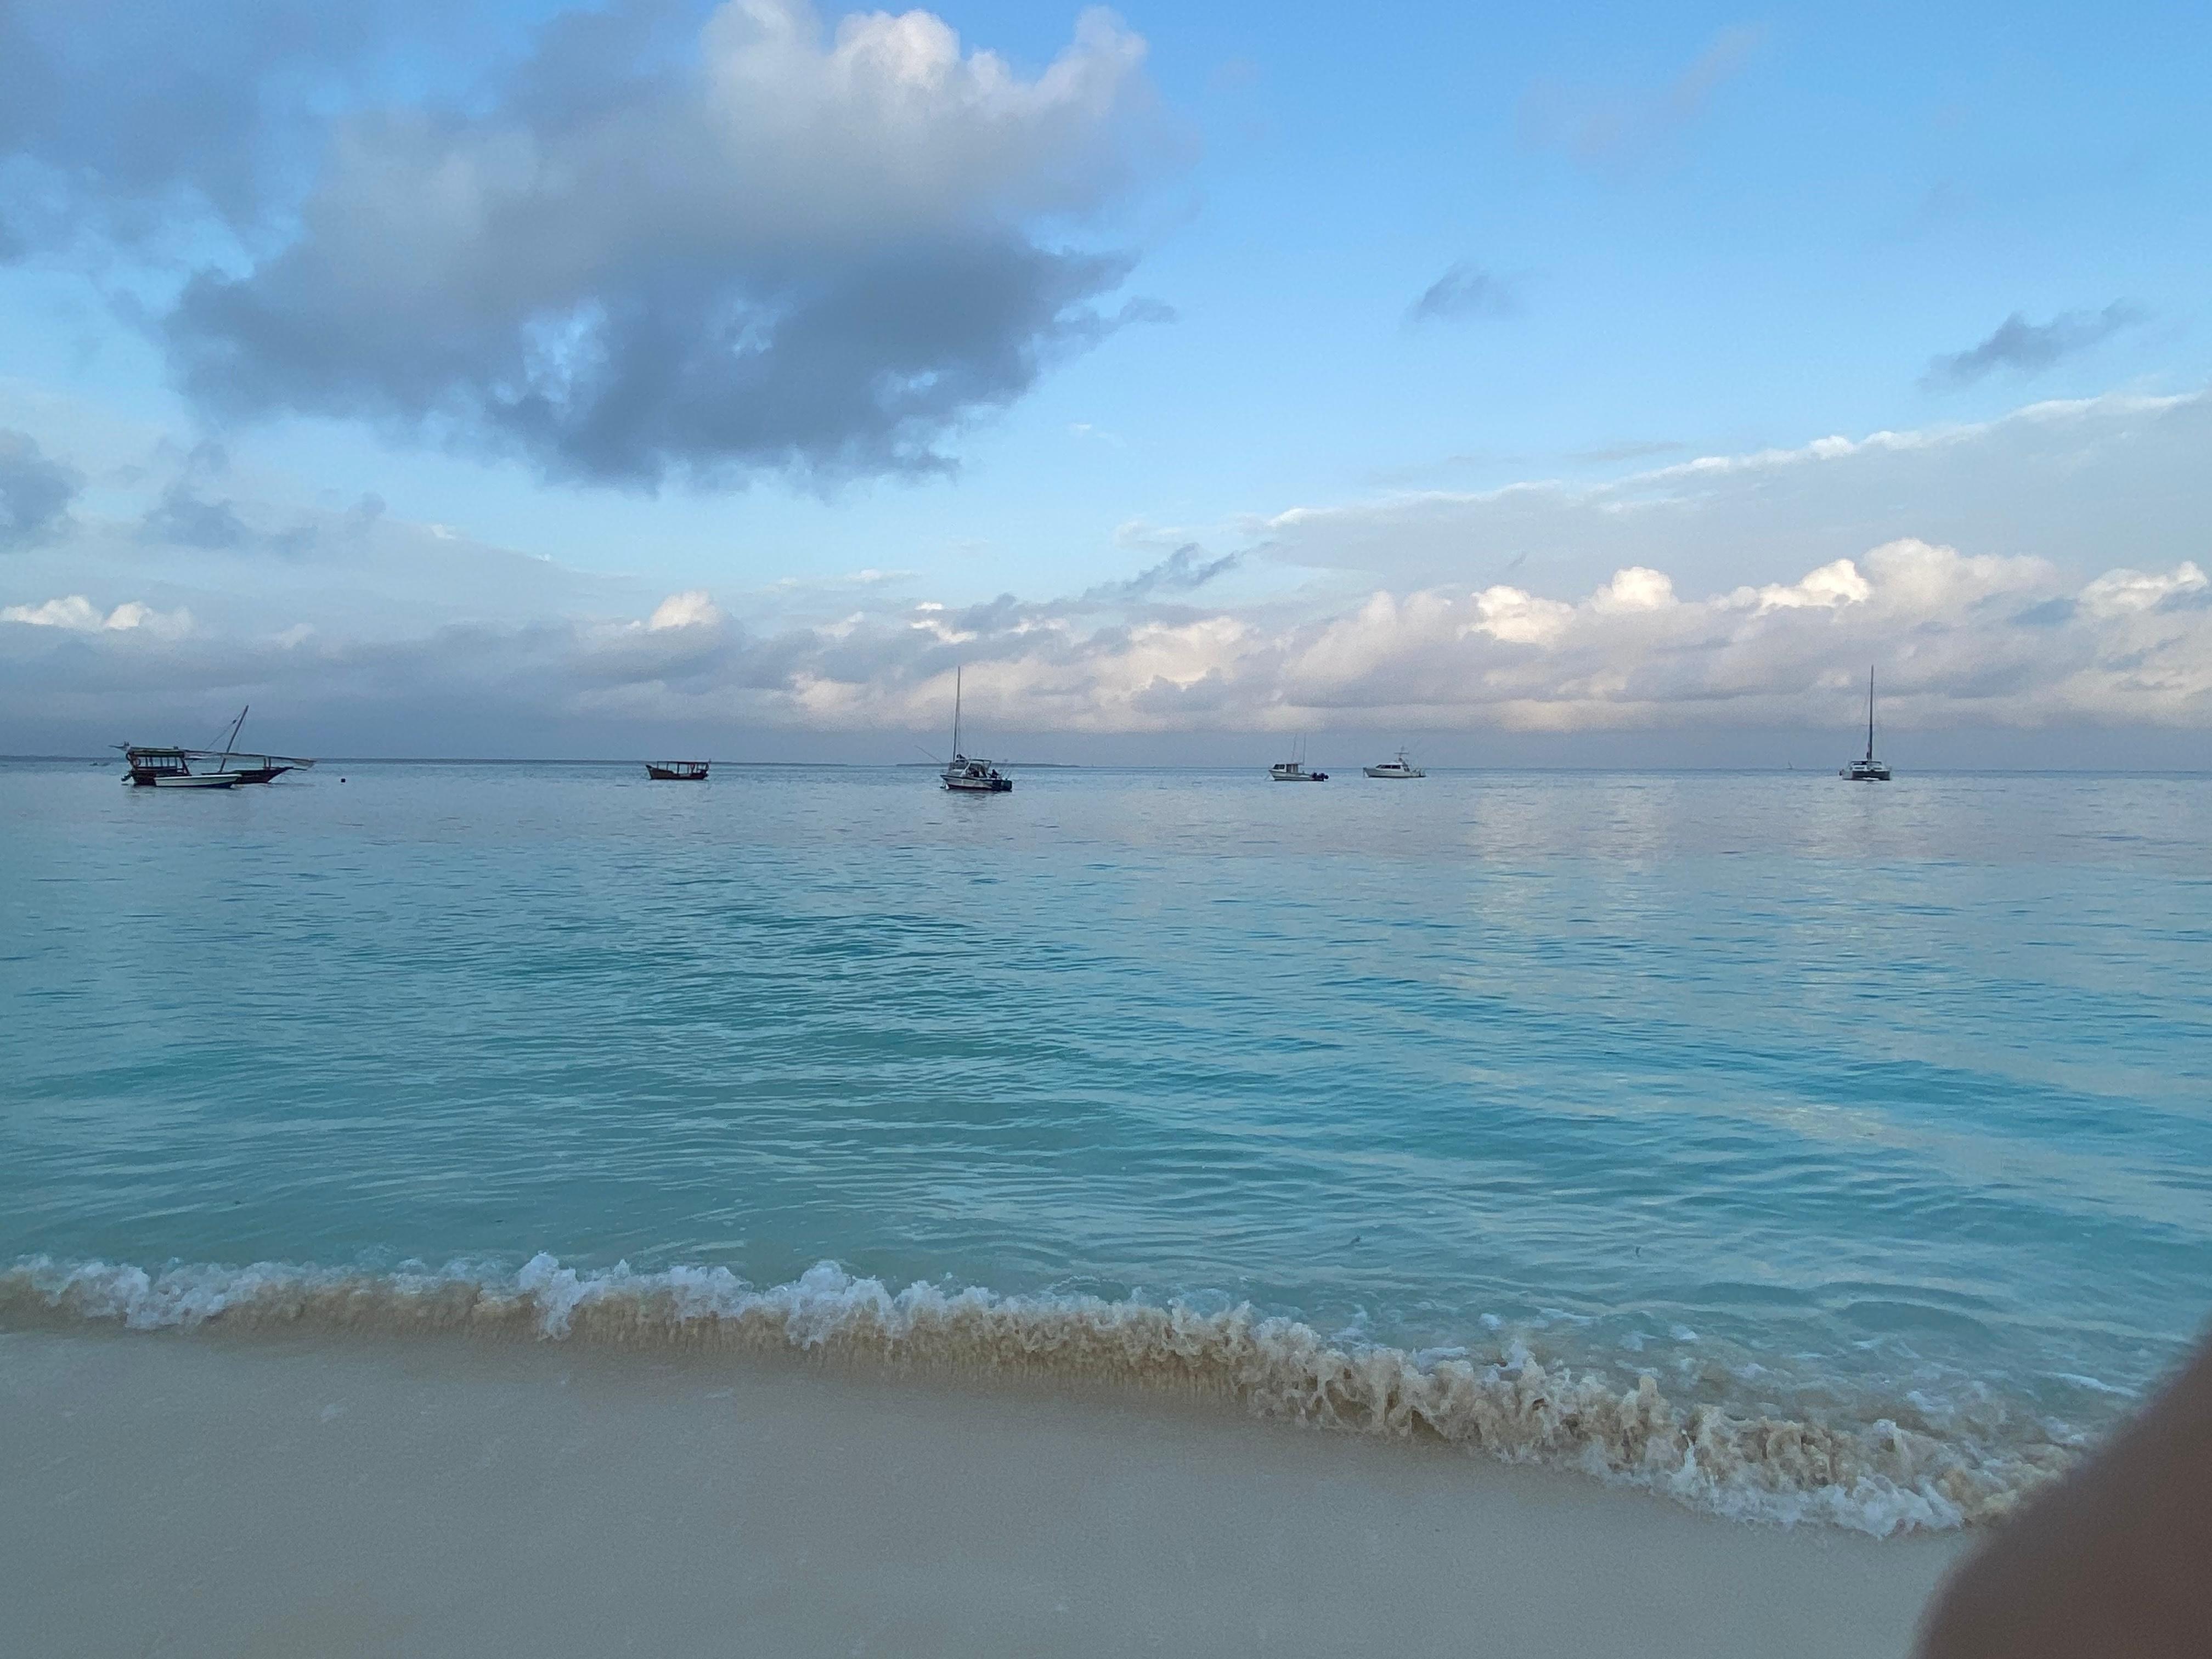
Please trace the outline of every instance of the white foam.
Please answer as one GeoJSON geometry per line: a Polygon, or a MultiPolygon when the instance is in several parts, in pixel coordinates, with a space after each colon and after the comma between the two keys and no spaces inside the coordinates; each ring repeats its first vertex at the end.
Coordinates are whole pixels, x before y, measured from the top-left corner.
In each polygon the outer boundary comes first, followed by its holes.
{"type": "Polygon", "coordinates": [[[473,1334],[629,1346],[800,1351],[845,1360],[977,1373],[1018,1371],[1221,1394],[1263,1415],[1369,1434],[1431,1439],[1512,1461],[1560,1464],[1730,1516],[1786,1523],[1825,1522],[1878,1534],[1954,1528],[1996,1518],[2064,1465],[2073,1449],[2044,1437],[1993,1447],[1905,1428],[1874,1409],[1832,1424],[1674,1403],[1647,1373],[1631,1388],[1541,1358],[1518,1338],[1492,1364],[1444,1347],[1419,1352],[1334,1342],[1298,1322],[1260,1317],[1246,1306],[1212,1310],[1086,1297],[1024,1297],[916,1283],[898,1292],[826,1261],[785,1285],[757,1289],[722,1267],[580,1272],[542,1254],[512,1273],[462,1262],[441,1270],[377,1273],[263,1263],[239,1268],[188,1264],[151,1273],[134,1265],[29,1258],[0,1272],[0,1323],[27,1318],[114,1322],[131,1330],[223,1328],[473,1334]]]}

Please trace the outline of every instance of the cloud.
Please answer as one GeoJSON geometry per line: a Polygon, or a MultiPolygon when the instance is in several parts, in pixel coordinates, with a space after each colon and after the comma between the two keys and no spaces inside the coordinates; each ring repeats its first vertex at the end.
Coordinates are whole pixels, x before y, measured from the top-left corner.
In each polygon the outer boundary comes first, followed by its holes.
{"type": "Polygon", "coordinates": [[[297,237],[242,270],[202,268],[185,284],[162,330],[181,381],[206,408],[237,417],[289,412],[360,418],[477,451],[522,455],[554,477],[631,487],[784,471],[824,482],[861,474],[940,472],[954,465],[946,445],[970,422],[1019,398],[1050,363],[1162,308],[1105,301],[1133,267],[1131,255],[1068,240],[1126,198],[1158,158],[1143,41],[1101,9],[1082,14],[1071,44],[1038,74],[1025,76],[926,12],[847,15],[828,33],[805,0],[727,0],[688,36],[675,32],[672,10],[637,2],[550,24],[532,56],[486,100],[355,111],[332,126],[327,159],[297,210],[297,237]]]}
{"type": "Polygon", "coordinates": [[[1523,98],[1519,116],[1524,142],[1536,147],[1560,149],[1584,165],[1611,167],[1632,161],[1656,150],[1700,115],[1716,90],[1745,67],[1765,40],[1765,29],[1757,26],[1732,26],[1720,30],[1701,54],[1672,80],[1656,88],[1601,89],[1578,88],[1550,79],[1536,82],[1523,98]]]}
{"type": "Polygon", "coordinates": [[[159,504],[145,514],[137,528],[140,538],[147,542],[213,550],[240,549],[258,539],[228,499],[211,500],[199,495],[187,480],[178,479],[165,490],[159,504]]]}
{"type": "Polygon", "coordinates": [[[19,431],[0,428],[0,552],[19,550],[53,539],[64,527],[68,510],[82,483],[82,475],[65,464],[46,456],[33,438],[19,431]]]}
{"type": "Polygon", "coordinates": [[[645,623],[648,631],[720,627],[725,616],[704,590],[692,590],[672,594],[662,601],[645,623]]]}
{"type": "Polygon", "coordinates": [[[2169,567],[2212,547],[2212,496],[2197,481],[2212,443],[2212,395],[2119,396],[2032,404],[1990,422],[1824,438],[1791,447],[1700,456],[1600,481],[1532,478],[1491,489],[1407,491],[1291,509],[1249,521],[1249,557],[1413,587],[1474,580],[1520,558],[1528,574],[1554,592],[1577,592],[1631,564],[1667,570],[1686,592],[1732,587],[1784,550],[1811,567],[1905,537],[1960,546],[2001,547],[2047,559],[2084,580],[2114,562],[2115,538],[2124,536],[2130,562],[2169,567]],[[2112,519],[2114,501],[2128,503],[2124,524],[2112,519]]]}
{"type": "MultiPolygon", "coordinates": [[[[975,715],[998,729],[1107,734],[1280,731],[1691,732],[1845,725],[1875,662],[1895,727],[2166,732],[2185,744],[2212,731],[2212,510],[2191,470],[2212,434],[2212,400],[2197,396],[2036,404],[1993,422],[1698,458],[1594,484],[1531,482],[1480,494],[1425,494],[1294,510],[1254,521],[1245,542],[1213,553],[1194,531],[1132,522],[1117,532],[1135,574],[1057,598],[913,599],[864,573],[798,591],[775,585],[742,596],[594,578],[361,507],[323,512],[314,558],[271,562],[252,547],[147,553],[133,517],[85,522],[0,568],[0,741],[46,751],[69,720],[92,737],[161,708],[252,700],[352,734],[355,746],[420,753],[466,731],[477,752],[512,752],[556,730],[640,747],[653,732],[853,733],[854,744],[937,725],[962,664],[975,715]],[[2104,504],[2130,502],[2117,527],[2104,504]]],[[[214,461],[198,456],[143,484],[155,498],[179,478],[206,491],[214,461]]],[[[258,525],[276,509],[248,497],[237,516],[258,525]]]]}
{"type": "Polygon", "coordinates": [[[8,0],[0,5],[0,258],[46,249],[91,254],[102,246],[175,248],[181,222],[210,220],[234,234],[252,231],[294,159],[315,149],[319,109],[357,85],[372,68],[377,51],[404,27],[435,53],[446,27],[476,8],[466,0],[365,0],[336,7],[269,0],[195,0],[191,6],[100,6],[76,0],[8,0]]]}
{"type": "Polygon", "coordinates": [[[1200,544],[1192,542],[1176,548],[1168,557],[1123,581],[1097,585],[1085,592],[1082,602],[1093,605],[1124,605],[1148,601],[1163,595],[1191,592],[1238,566],[1243,556],[1234,552],[1205,560],[1200,544]]]}
{"type": "Polygon", "coordinates": [[[1456,317],[1480,316],[1501,317],[1513,314],[1520,309],[1518,298],[1509,284],[1490,272],[1463,261],[1454,264],[1412,303],[1406,316],[1409,325],[1456,317]]]}
{"type": "Polygon", "coordinates": [[[33,605],[15,605],[0,608],[0,622],[80,633],[143,631],[148,635],[178,639],[192,631],[192,620],[188,611],[179,610],[163,613],[140,601],[127,601],[104,614],[83,595],[70,595],[33,605]]]}
{"type": "Polygon", "coordinates": [[[2100,312],[2062,312],[2045,325],[2030,324],[2022,313],[2014,313],[1991,333],[1971,349],[1933,358],[1922,382],[1923,388],[1939,389],[1972,385],[1999,368],[2031,375],[2088,349],[2118,332],[2144,321],[2148,313],[2125,301],[2116,301],[2100,312]]]}
{"type": "Polygon", "coordinates": [[[1188,612],[1099,622],[1081,601],[917,606],[841,625],[752,634],[695,592],[672,596],[647,621],[544,623],[508,629],[464,626],[406,641],[346,641],[296,630],[281,639],[158,638],[78,599],[51,602],[27,629],[0,629],[0,688],[15,702],[25,690],[118,720],[155,691],[179,706],[211,686],[324,718],[345,710],[386,724],[539,729],[547,722],[854,732],[929,729],[943,717],[955,667],[963,667],[970,712],[995,728],[1101,733],[1326,729],[1645,732],[1850,725],[1869,663],[1878,664],[1890,728],[2116,726],[2212,733],[2212,584],[2195,562],[2069,580],[2045,560],[1958,550],[1905,538],[1807,571],[1690,599],[1659,568],[1625,567],[1578,597],[1559,598],[1504,584],[1376,590],[1307,617],[1188,612]],[[64,652],[40,641],[64,634],[89,647],[64,652]]]}
{"type": "Polygon", "coordinates": [[[1610,464],[1627,460],[1648,459],[1664,455],[1681,453],[1690,446],[1678,441],[1626,441],[1572,452],[1565,458],[1575,462],[1595,464],[1610,464]]]}
{"type": "MultiPolygon", "coordinates": [[[[0,604],[37,609],[52,593],[122,592],[159,609],[186,608],[217,637],[279,630],[306,622],[334,636],[393,635],[468,618],[513,623],[533,617],[591,614],[633,605],[650,592],[635,576],[574,571],[546,558],[487,544],[460,531],[394,516],[373,492],[344,500],[278,476],[232,477],[220,447],[203,443],[187,448],[163,437],[119,466],[112,455],[100,468],[99,510],[48,516],[41,532],[0,562],[0,604]]],[[[0,447],[0,462],[26,455],[75,479],[79,470],[27,441],[0,447]]]]}

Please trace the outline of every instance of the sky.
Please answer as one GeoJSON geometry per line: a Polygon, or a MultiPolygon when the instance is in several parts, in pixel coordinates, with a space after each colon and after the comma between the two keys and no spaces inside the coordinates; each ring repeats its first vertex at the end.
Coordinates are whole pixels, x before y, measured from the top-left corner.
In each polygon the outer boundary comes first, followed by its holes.
{"type": "Polygon", "coordinates": [[[0,0],[0,752],[89,752],[114,741],[203,743],[248,702],[259,742],[305,753],[910,760],[943,750],[957,667],[978,743],[1010,759],[1263,764],[1297,733],[1337,766],[1406,745],[1435,763],[1833,765],[1850,753],[1871,666],[1898,765],[2212,765],[2212,15],[2179,6],[1559,7],[957,4],[890,15],[771,0],[368,0],[343,9],[292,0],[0,0]]]}

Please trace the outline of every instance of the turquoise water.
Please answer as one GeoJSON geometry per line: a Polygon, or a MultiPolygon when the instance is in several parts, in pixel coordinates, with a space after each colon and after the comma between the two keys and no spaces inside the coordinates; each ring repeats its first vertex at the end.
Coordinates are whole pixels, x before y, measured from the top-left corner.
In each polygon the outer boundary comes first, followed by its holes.
{"type": "MultiPolygon", "coordinates": [[[[108,766],[0,765],[0,1250],[18,1299],[130,1269],[140,1310],[270,1262],[394,1283],[425,1271],[485,1284],[600,1285],[807,1286],[849,1307],[867,1285],[981,1286],[1027,1310],[1181,1307],[1197,1318],[1295,1321],[1340,1367],[1383,1353],[1417,1393],[1440,1375],[1509,1392],[1536,1366],[1620,1395],[1650,1374],[1673,1410],[1920,1438],[1909,1466],[1805,1511],[1882,1527],[1887,1481],[1932,1525],[2002,1502],[2117,1420],[2203,1324],[2212,1275],[2212,778],[1951,775],[1853,787],[1827,775],[1468,774],[1284,789],[1252,772],[1025,770],[1008,797],[948,797],[925,769],[721,769],[707,786],[653,785],[629,767],[356,764],[228,795],[123,789],[108,766]]],[[[1577,1419],[1532,1452],[1638,1478],[1647,1449],[1594,1450],[1577,1419]]],[[[1850,1479],[1767,1471],[1743,1513],[1796,1486],[1850,1479]]]]}

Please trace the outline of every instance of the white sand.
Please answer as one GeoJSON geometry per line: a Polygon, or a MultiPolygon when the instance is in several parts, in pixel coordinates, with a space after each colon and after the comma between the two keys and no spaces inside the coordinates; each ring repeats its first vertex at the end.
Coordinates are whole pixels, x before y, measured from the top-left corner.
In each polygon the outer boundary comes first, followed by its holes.
{"type": "Polygon", "coordinates": [[[1489,1654],[1803,1659],[1905,1654],[1919,1606],[1960,1546],[1958,1539],[1891,1540],[1726,1522],[1565,1474],[1510,1468],[1431,1445],[1375,1443],[1140,1395],[1071,1396],[1016,1385],[954,1388],[722,1356],[683,1358],[460,1340],[319,1341],[23,1330],[0,1334],[0,1654],[31,1656],[915,1656],[1489,1654]]]}

